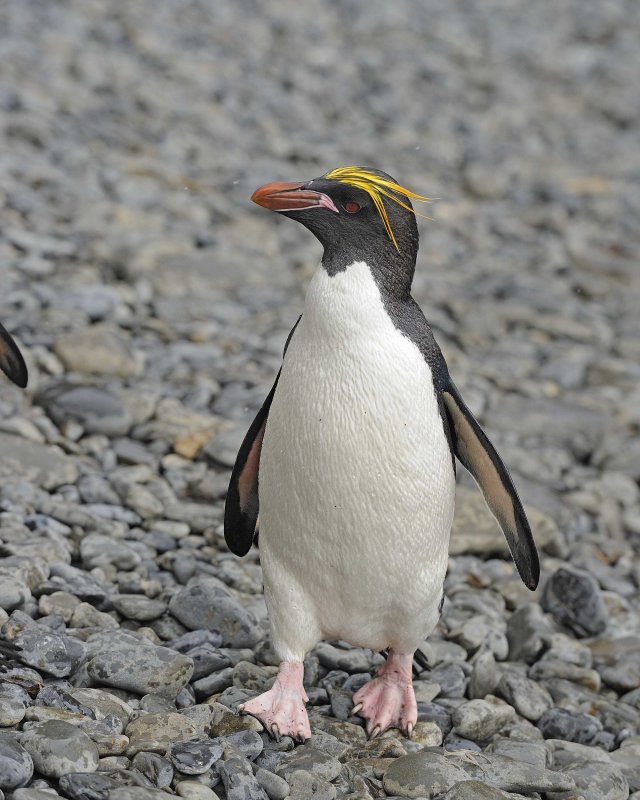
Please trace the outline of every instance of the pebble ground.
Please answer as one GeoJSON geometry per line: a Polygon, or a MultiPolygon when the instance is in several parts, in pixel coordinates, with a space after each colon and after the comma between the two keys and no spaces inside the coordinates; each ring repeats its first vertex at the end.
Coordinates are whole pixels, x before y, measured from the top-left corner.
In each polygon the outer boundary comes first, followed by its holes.
{"type": "Polygon", "coordinates": [[[26,350],[31,378],[26,394],[0,379],[0,800],[148,800],[171,793],[194,800],[367,800],[374,798],[621,800],[640,798],[640,383],[639,4],[633,0],[363,2],[124,0],[3,0],[0,11],[0,319],[26,350]],[[360,719],[350,716],[352,694],[375,669],[382,656],[339,643],[321,643],[305,663],[314,738],[303,747],[269,741],[254,719],[235,716],[236,704],[270,684],[274,674],[257,551],[240,561],[225,550],[221,528],[223,497],[237,445],[274,379],[286,335],[296,318],[321,250],[306,230],[249,204],[252,189],[269,180],[308,179],[351,162],[383,168],[414,189],[438,199],[421,225],[422,246],[415,288],[462,392],[502,452],[527,504],[541,551],[544,578],[535,595],[523,588],[480,496],[462,469],[444,610],[414,680],[421,714],[412,742],[393,731],[367,743],[360,719]]]}

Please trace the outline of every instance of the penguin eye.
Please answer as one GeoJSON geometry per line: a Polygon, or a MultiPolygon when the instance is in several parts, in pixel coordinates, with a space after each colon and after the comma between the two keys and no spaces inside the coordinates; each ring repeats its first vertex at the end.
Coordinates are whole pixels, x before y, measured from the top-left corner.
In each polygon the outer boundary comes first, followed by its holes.
{"type": "Polygon", "coordinates": [[[354,214],[360,210],[361,206],[357,202],[353,201],[346,201],[343,206],[347,213],[354,214]]]}

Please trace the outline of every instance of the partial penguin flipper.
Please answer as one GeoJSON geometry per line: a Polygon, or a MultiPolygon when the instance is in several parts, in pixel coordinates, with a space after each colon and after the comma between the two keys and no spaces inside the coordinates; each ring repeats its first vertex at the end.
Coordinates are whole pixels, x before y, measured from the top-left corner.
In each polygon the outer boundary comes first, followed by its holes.
{"type": "Polygon", "coordinates": [[[443,399],[449,420],[455,454],[461,462],[472,474],[482,491],[489,507],[502,529],[518,571],[525,585],[531,590],[535,589],[538,583],[540,570],[537,550],[525,512],[509,473],[497,452],[479,424],[466,406],[453,382],[449,381],[443,392],[443,399]]]}
{"type": "Polygon", "coordinates": [[[232,473],[225,503],[224,532],[226,542],[230,550],[238,556],[244,556],[250,550],[255,534],[259,510],[258,485],[259,465],[263,438],[269,411],[280,373],[278,373],[274,385],[248,431],[239,450],[232,473]]]}
{"type": "MultiPolygon", "coordinates": [[[[244,556],[249,551],[254,540],[259,510],[258,480],[260,458],[263,438],[270,408],[277,386],[280,373],[279,371],[273,386],[247,433],[240,448],[233,468],[225,504],[224,527],[225,540],[230,550],[238,556],[244,556]]],[[[285,344],[283,356],[286,354],[287,348],[301,317],[300,316],[289,334],[285,344]]]]}
{"type": "Polygon", "coordinates": [[[28,374],[26,365],[23,357],[14,340],[4,327],[0,323],[0,368],[7,376],[11,380],[21,388],[26,387],[28,380],[28,374]]]}

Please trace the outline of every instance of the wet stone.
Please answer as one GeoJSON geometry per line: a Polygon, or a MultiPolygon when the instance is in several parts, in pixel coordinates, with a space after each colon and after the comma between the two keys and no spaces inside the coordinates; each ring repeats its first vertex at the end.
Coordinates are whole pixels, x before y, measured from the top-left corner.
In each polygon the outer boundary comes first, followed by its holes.
{"type": "Polygon", "coordinates": [[[195,734],[195,727],[192,722],[179,713],[169,712],[162,714],[152,713],[137,717],[128,724],[125,733],[129,740],[129,745],[126,752],[130,758],[143,751],[148,751],[163,754],[173,742],[186,740],[195,734]]]}
{"type": "Polygon", "coordinates": [[[243,730],[219,738],[219,741],[222,746],[232,748],[240,753],[250,761],[254,761],[261,753],[264,747],[263,739],[257,731],[251,730],[243,730]]]}
{"type": "Polygon", "coordinates": [[[117,781],[105,775],[94,773],[74,773],[65,775],[60,778],[59,785],[63,795],[71,800],[108,800],[110,790],[117,788],[119,784],[117,781]]]}
{"type": "Polygon", "coordinates": [[[317,748],[305,743],[284,758],[275,771],[279,775],[290,782],[291,776],[298,770],[308,771],[328,781],[335,779],[341,772],[341,764],[336,758],[317,748]]]}
{"type": "Polygon", "coordinates": [[[143,775],[155,786],[162,789],[170,786],[174,773],[173,766],[169,760],[156,753],[150,752],[138,752],[132,760],[132,767],[139,771],[143,775]]]}
{"type": "Polygon", "coordinates": [[[223,782],[228,800],[268,800],[268,796],[257,781],[249,764],[245,760],[233,757],[219,764],[218,771],[223,782]]]}
{"type": "Polygon", "coordinates": [[[99,683],[144,694],[157,693],[167,697],[174,698],[190,679],[194,663],[187,657],[169,649],[142,642],[133,636],[122,636],[110,639],[109,634],[101,634],[100,651],[87,663],[87,672],[92,679],[99,683]]]}
{"type": "Polygon", "coordinates": [[[185,742],[176,742],[169,747],[166,754],[177,771],[189,775],[197,775],[205,773],[215,763],[221,758],[223,751],[222,745],[215,741],[187,741],[185,742]]]}
{"type": "Polygon", "coordinates": [[[80,663],[84,659],[86,650],[82,642],[62,634],[49,632],[44,628],[37,626],[33,626],[22,631],[14,638],[13,643],[20,651],[20,658],[27,664],[56,677],[68,676],[77,669],[80,663]]]}
{"type": "Polygon", "coordinates": [[[37,771],[48,777],[59,777],[66,774],[76,772],[90,773],[97,769],[99,756],[97,747],[85,733],[75,726],[63,721],[48,721],[29,728],[22,736],[21,743],[31,756],[37,771]]]}

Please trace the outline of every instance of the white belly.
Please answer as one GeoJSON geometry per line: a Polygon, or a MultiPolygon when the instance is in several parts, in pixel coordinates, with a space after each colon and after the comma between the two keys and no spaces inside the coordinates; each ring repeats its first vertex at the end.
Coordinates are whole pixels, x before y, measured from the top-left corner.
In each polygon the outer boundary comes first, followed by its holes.
{"type": "Polygon", "coordinates": [[[376,649],[392,646],[401,650],[414,649],[434,627],[446,568],[455,486],[452,462],[428,366],[416,346],[393,326],[367,265],[359,262],[331,278],[321,266],[310,284],[303,316],[290,343],[266,427],[260,463],[260,545],[266,593],[276,648],[284,658],[300,657],[321,638],[333,638],[376,649]]]}

